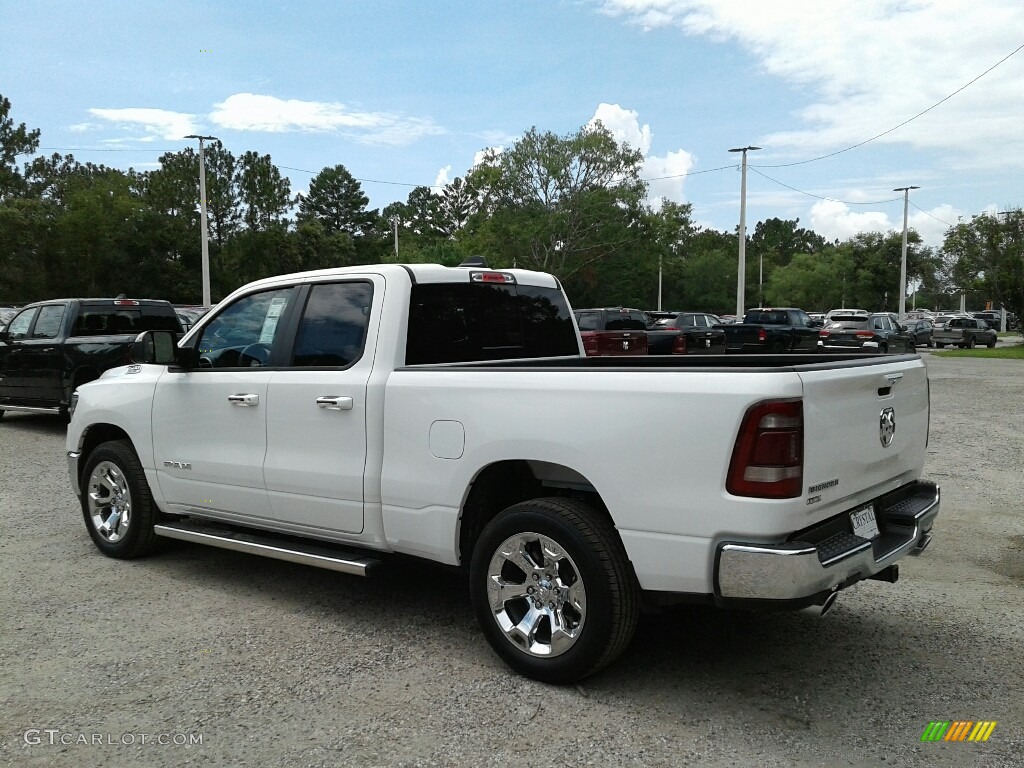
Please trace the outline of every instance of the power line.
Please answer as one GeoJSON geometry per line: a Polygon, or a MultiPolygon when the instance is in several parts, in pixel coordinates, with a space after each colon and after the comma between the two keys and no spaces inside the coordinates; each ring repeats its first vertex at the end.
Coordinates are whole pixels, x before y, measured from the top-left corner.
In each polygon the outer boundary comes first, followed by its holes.
{"type": "MultiPolygon", "coordinates": [[[[402,182],[353,177],[354,180],[367,183],[371,183],[400,186],[411,187],[415,188],[418,187],[439,188],[443,185],[437,185],[417,184],[402,182]]],[[[316,176],[324,170],[316,171],[280,165],[276,165],[280,169],[291,170],[316,176]]]]}
{"type": "Polygon", "coordinates": [[[670,179],[679,178],[732,169],[738,167],[734,164],[725,166],[697,171],[690,171],[685,173],[662,176],[640,179],[640,181],[647,182],[670,179]]]}
{"type": "Polygon", "coordinates": [[[766,175],[752,166],[748,166],[748,169],[753,171],[759,175],[774,183],[786,188],[804,195],[822,200],[836,202],[848,205],[878,205],[902,199],[902,197],[892,198],[884,200],[874,201],[851,201],[839,200],[835,198],[822,196],[807,192],[793,187],[766,175]]]}
{"type": "Polygon", "coordinates": [[[162,153],[182,151],[181,148],[173,149],[137,148],[138,149],[122,148],[98,148],[76,147],[38,147],[36,151],[55,151],[59,152],[64,151],[97,152],[137,152],[142,153],[151,152],[162,153]]]}
{"type": "Polygon", "coordinates": [[[939,222],[943,224],[948,227],[952,227],[956,225],[954,225],[944,221],[933,215],[927,211],[921,208],[911,201],[909,204],[922,213],[939,222]]]}
{"type": "Polygon", "coordinates": [[[958,94],[1005,62],[1024,48],[1024,43],[983,72],[959,88],[931,106],[891,128],[856,144],[834,152],[810,159],[788,163],[771,165],[765,165],[759,166],[768,168],[787,167],[805,164],[832,157],[862,146],[895,131],[929,112],[958,94]]]}

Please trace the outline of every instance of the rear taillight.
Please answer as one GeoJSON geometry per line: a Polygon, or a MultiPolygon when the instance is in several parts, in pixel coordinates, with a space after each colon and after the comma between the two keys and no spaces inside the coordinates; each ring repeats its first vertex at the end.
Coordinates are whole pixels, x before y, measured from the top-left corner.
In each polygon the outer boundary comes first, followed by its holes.
{"type": "Polygon", "coordinates": [[[748,409],[740,426],[728,472],[726,486],[729,493],[739,496],[780,499],[801,496],[803,461],[803,425],[802,400],[775,400],[756,404],[748,409]]]}
{"type": "Polygon", "coordinates": [[[687,351],[686,338],[684,334],[680,333],[674,341],[672,349],[672,354],[686,354],[687,351]]]}
{"type": "Polygon", "coordinates": [[[765,329],[759,327],[758,332],[758,339],[759,343],[765,343],[767,340],[767,333],[765,329]]]}
{"type": "Polygon", "coordinates": [[[583,332],[581,335],[583,342],[585,354],[588,356],[594,356],[598,355],[598,337],[596,333],[590,332],[583,332]]]}
{"type": "Polygon", "coordinates": [[[874,333],[871,331],[856,331],[856,338],[863,338],[870,339],[874,337],[874,333]]]}
{"type": "Polygon", "coordinates": [[[819,333],[819,337],[824,338],[825,338],[829,337],[830,333],[828,330],[821,330],[819,333]]]}

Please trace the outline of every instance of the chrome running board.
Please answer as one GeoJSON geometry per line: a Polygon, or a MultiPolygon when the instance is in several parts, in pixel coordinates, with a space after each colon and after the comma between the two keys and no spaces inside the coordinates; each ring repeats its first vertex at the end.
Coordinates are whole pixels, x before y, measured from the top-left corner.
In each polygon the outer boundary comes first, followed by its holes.
{"type": "Polygon", "coordinates": [[[292,537],[285,538],[266,533],[200,524],[190,521],[176,521],[154,525],[154,532],[160,536],[322,568],[352,575],[367,576],[373,567],[379,564],[380,560],[364,554],[317,542],[300,541],[292,537]]]}

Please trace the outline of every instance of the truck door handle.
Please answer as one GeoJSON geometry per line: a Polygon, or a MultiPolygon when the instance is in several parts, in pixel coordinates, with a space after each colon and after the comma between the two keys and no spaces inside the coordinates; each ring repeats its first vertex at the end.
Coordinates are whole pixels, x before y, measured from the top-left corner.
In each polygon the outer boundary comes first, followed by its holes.
{"type": "Polygon", "coordinates": [[[249,407],[258,405],[259,401],[259,397],[258,394],[233,394],[228,396],[228,401],[233,405],[241,407],[249,407]]]}
{"type": "Polygon", "coordinates": [[[353,410],[353,398],[341,396],[321,396],[316,399],[317,406],[324,409],[335,410],[353,410]]]}

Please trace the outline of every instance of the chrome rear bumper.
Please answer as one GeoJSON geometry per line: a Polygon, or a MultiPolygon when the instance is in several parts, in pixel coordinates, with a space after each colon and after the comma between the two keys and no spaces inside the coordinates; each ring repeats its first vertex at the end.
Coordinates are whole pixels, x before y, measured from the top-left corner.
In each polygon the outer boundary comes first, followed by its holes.
{"type": "Polygon", "coordinates": [[[881,571],[909,554],[920,554],[931,541],[931,529],[940,507],[940,489],[933,483],[918,481],[873,501],[880,535],[871,540],[854,535],[848,524],[849,512],[844,513],[783,543],[768,545],[738,542],[723,542],[718,546],[715,565],[715,597],[722,600],[797,601],[842,589],[881,571]]]}

